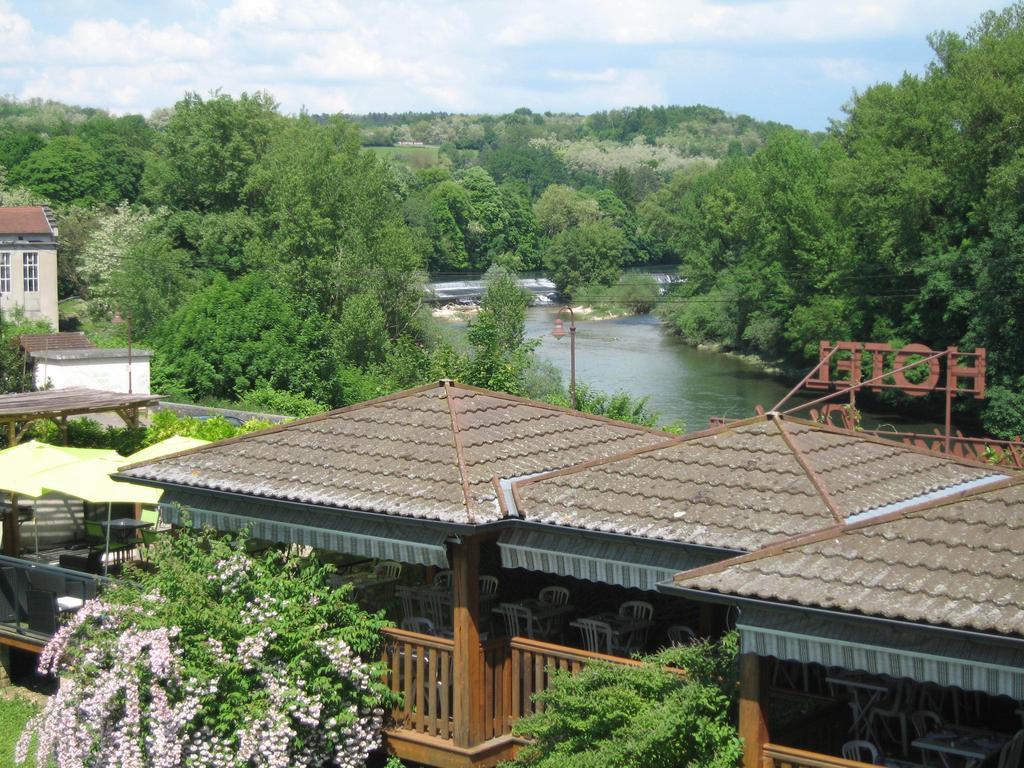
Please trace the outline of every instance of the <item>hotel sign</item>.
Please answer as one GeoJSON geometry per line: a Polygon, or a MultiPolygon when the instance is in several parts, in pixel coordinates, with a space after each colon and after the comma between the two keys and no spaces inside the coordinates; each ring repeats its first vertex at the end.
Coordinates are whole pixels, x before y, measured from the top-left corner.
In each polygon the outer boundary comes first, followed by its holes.
{"type": "Polygon", "coordinates": [[[933,350],[923,344],[910,344],[897,349],[886,343],[847,341],[835,342],[821,341],[819,345],[819,364],[804,384],[811,389],[845,388],[861,385],[870,390],[897,389],[910,395],[920,396],[933,392],[972,394],[976,398],[985,398],[986,350],[982,347],[969,352],[951,346],[943,350],[933,350]]]}

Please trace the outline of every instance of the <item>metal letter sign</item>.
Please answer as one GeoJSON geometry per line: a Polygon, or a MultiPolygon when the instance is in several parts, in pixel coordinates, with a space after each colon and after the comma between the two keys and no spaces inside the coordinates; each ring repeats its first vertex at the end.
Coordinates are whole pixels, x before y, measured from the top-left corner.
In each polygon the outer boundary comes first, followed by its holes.
{"type": "Polygon", "coordinates": [[[806,388],[826,389],[836,385],[843,388],[863,386],[874,391],[894,388],[914,396],[921,396],[934,391],[946,392],[949,397],[957,393],[970,394],[979,399],[985,396],[986,350],[978,347],[972,352],[960,351],[956,346],[935,352],[923,344],[910,344],[895,350],[890,344],[849,341],[832,342],[822,340],[819,345],[819,364],[805,383],[806,388]],[[927,369],[924,378],[917,381],[908,380],[907,371],[927,369]],[[944,377],[942,362],[944,358],[945,362],[944,377]]]}

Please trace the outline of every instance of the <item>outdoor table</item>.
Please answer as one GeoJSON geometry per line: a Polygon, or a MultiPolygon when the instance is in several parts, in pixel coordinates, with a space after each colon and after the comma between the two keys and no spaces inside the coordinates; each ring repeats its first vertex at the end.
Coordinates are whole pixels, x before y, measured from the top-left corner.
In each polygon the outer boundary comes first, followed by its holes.
{"type": "Polygon", "coordinates": [[[928,733],[912,742],[913,747],[938,753],[942,755],[952,755],[965,759],[965,768],[973,768],[999,753],[1009,740],[1009,735],[992,732],[944,726],[942,729],[928,733]]]}
{"type": "Polygon", "coordinates": [[[848,688],[853,718],[853,722],[849,730],[849,734],[877,743],[870,720],[870,711],[891,691],[888,686],[855,676],[843,675],[826,677],[827,684],[848,688]]]}
{"type": "Polygon", "coordinates": [[[109,521],[105,520],[99,521],[101,526],[105,529],[109,529],[112,535],[122,540],[126,540],[134,537],[135,532],[153,527],[153,523],[133,518],[117,518],[109,521]]]}

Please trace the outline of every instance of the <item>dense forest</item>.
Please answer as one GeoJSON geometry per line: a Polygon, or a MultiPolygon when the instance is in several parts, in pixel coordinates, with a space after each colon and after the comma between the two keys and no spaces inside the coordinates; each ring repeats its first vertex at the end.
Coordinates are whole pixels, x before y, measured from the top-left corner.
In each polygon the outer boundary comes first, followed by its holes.
{"type": "Polygon", "coordinates": [[[344,404],[445,375],[533,396],[551,396],[558,387],[534,365],[520,323],[526,300],[508,278],[516,271],[544,269],[572,299],[657,309],[670,329],[696,344],[709,342],[805,368],[822,338],[988,347],[991,391],[985,404],[966,403],[994,435],[1024,433],[1024,6],[987,14],[966,34],[943,32],[930,37],[935,57],[924,72],[857,93],[825,134],[812,134],[703,106],[636,107],[587,115],[539,114],[524,108],[503,116],[446,114],[282,115],[268,93],[191,95],[145,119],[39,101],[0,100],[0,201],[5,205],[49,202],[61,226],[60,293],[84,300],[81,322],[114,344],[128,319],[134,336],[157,350],[153,386],[158,391],[199,400],[213,398],[294,409],[344,404]],[[446,336],[422,305],[427,273],[489,273],[491,289],[464,345],[446,336]],[[621,269],[646,263],[677,264],[682,281],[666,296],[621,269]]]}

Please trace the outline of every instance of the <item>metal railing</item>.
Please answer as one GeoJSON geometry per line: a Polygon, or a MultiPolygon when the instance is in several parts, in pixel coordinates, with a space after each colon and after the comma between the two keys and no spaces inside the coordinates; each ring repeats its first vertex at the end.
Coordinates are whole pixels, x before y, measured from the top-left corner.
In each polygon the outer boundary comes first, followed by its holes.
{"type": "Polygon", "coordinates": [[[45,640],[57,631],[59,614],[75,609],[97,595],[102,579],[95,575],[7,556],[0,556],[0,626],[19,635],[45,640]]]}

